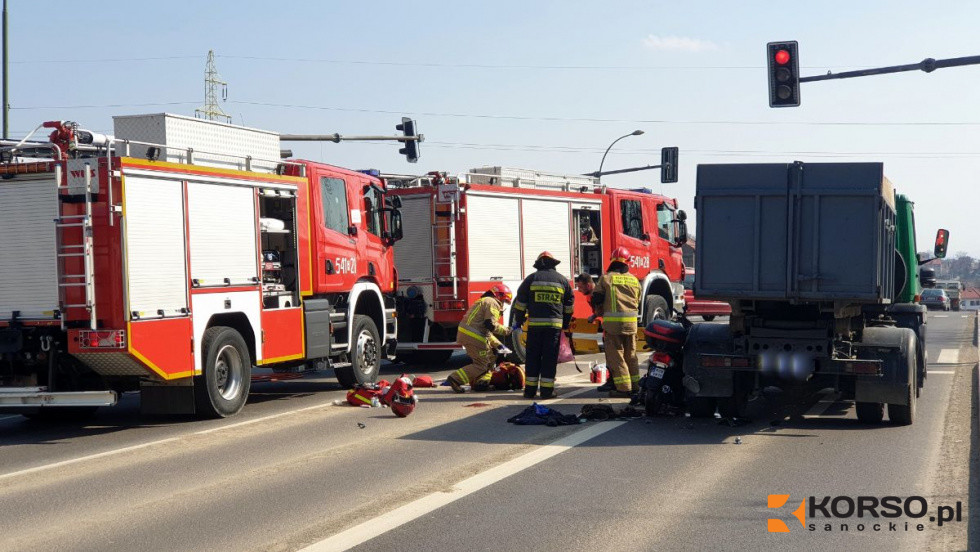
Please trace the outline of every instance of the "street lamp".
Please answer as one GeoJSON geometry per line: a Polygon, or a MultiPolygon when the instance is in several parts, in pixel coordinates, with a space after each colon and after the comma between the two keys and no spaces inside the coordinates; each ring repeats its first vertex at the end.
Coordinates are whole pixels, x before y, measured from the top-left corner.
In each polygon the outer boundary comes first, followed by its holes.
{"type": "Polygon", "coordinates": [[[634,130],[634,131],[626,135],[620,137],[613,141],[606,150],[601,160],[597,178],[597,183],[601,181],[601,174],[604,161],[607,155],[613,146],[619,141],[630,136],[638,136],[644,134],[644,130],[634,130]]]}

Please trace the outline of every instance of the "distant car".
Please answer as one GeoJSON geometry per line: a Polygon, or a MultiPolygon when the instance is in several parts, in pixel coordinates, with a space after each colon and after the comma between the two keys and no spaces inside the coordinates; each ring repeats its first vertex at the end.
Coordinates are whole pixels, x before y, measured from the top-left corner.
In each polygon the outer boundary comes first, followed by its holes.
{"type": "Polygon", "coordinates": [[[693,289],[695,278],[695,273],[693,269],[688,268],[685,273],[685,277],[682,283],[685,291],[686,315],[699,315],[706,321],[712,321],[717,316],[728,316],[732,313],[731,305],[725,302],[710,300],[701,300],[694,298],[693,289]]]}
{"type": "Polygon", "coordinates": [[[929,309],[937,309],[945,311],[949,311],[951,301],[945,290],[936,288],[924,289],[921,296],[921,304],[926,306],[929,309]]]}

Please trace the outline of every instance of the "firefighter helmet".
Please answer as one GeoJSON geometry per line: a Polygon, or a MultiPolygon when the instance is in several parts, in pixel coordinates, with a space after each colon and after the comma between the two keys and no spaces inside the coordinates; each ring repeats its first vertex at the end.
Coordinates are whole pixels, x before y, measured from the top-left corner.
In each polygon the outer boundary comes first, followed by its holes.
{"type": "Polygon", "coordinates": [[[546,259],[552,261],[554,265],[560,264],[561,261],[554,256],[553,254],[548,251],[542,251],[536,259],[536,263],[540,262],[546,259]]]}
{"type": "Polygon", "coordinates": [[[417,399],[413,396],[407,399],[399,396],[395,398],[390,407],[393,413],[398,417],[404,418],[413,412],[417,403],[417,399]]]}
{"type": "Polygon", "coordinates": [[[502,283],[496,283],[488,290],[492,295],[505,304],[510,304],[513,299],[513,294],[510,288],[506,285],[502,283]]]}
{"type": "Polygon", "coordinates": [[[611,255],[610,262],[617,262],[625,264],[628,264],[628,260],[630,256],[630,252],[626,247],[620,246],[613,251],[611,255]]]}

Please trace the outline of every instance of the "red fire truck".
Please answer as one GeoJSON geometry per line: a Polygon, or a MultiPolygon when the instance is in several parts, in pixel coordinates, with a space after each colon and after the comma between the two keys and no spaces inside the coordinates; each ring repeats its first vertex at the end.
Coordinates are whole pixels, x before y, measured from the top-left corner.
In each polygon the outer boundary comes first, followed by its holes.
{"type": "Polygon", "coordinates": [[[278,134],[169,114],[115,117],[113,138],[85,131],[73,123],[49,122],[51,142],[3,142],[0,170],[0,357],[0,408],[35,416],[63,415],[115,404],[119,392],[140,390],[143,412],[230,416],[239,411],[247,399],[253,365],[288,373],[330,367],[343,385],[375,381],[382,357],[393,352],[397,330],[394,295],[397,279],[391,246],[401,235],[401,216],[380,178],[315,162],[281,160],[278,134]]]}
{"type": "MultiPolygon", "coordinates": [[[[539,252],[548,250],[563,262],[557,268],[569,279],[580,273],[600,276],[612,250],[623,245],[631,252],[630,267],[643,286],[641,321],[668,317],[683,306],[683,263],[680,245],[687,239],[684,211],[678,211],[676,201],[644,190],[627,190],[598,186],[592,177],[549,174],[530,170],[486,166],[452,178],[436,172],[421,178],[388,177],[391,193],[401,199],[406,235],[394,252],[399,273],[398,304],[399,327],[398,356],[408,362],[437,363],[446,360],[458,347],[455,343],[456,327],[469,306],[495,282],[504,282],[515,290],[523,278],[533,271],[532,265],[539,252]]],[[[591,311],[586,300],[577,291],[575,318],[587,318],[591,311]]],[[[520,345],[514,344],[520,358],[520,345]]]]}

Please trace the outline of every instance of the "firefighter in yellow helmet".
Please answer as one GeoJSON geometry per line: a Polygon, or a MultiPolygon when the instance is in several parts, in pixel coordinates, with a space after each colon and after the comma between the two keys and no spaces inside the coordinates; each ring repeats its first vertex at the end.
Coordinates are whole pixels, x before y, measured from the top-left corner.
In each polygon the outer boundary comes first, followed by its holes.
{"type": "Polygon", "coordinates": [[[641,292],[639,280],[630,273],[628,265],[629,251],[624,247],[619,247],[613,253],[606,274],[600,278],[592,294],[592,305],[595,311],[595,316],[602,318],[604,348],[606,361],[614,388],[610,392],[610,397],[629,397],[639,390],[638,385],[640,377],[635,345],[639,304],[641,292]]]}
{"type": "Polygon", "coordinates": [[[526,346],[526,380],[523,397],[530,399],[534,398],[540,386],[540,398],[545,399],[553,397],[560,342],[562,331],[567,331],[573,313],[574,299],[573,291],[567,279],[554,268],[561,262],[549,252],[544,250],[537,258],[533,266],[537,270],[524,280],[518,289],[514,307],[516,328],[522,325],[526,316],[528,323],[526,346]]]}
{"type": "Polygon", "coordinates": [[[460,393],[464,392],[463,385],[471,385],[483,375],[493,369],[496,361],[497,351],[503,345],[496,337],[505,338],[511,334],[511,329],[499,323],[504,304],[512,303],[513,294],[508,286],[500,283],[493,285],[469,310],[458,327],[457,342],[462,345],[472,363],[457,370],[448,377],[447,381],[455,392],[460,393]]]}

